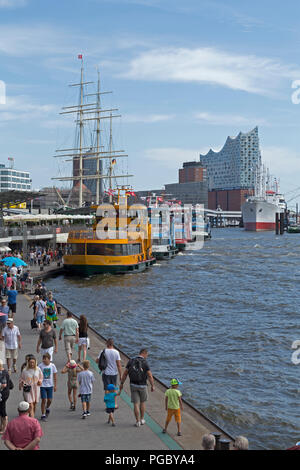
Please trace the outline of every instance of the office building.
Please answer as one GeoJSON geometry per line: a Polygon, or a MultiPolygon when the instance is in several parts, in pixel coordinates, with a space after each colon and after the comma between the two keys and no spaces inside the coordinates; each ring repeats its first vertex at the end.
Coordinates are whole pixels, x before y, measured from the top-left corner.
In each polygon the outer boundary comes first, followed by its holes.
{"type": "Polygon", "coordinates": [[[0,192],[8,191],[12,190],[25,191],[31,191],[32,187],[32,181],[30,175],[28,171],[17,170],[12,167],[6,167],[5,164],[0,164],[0,192]]]}

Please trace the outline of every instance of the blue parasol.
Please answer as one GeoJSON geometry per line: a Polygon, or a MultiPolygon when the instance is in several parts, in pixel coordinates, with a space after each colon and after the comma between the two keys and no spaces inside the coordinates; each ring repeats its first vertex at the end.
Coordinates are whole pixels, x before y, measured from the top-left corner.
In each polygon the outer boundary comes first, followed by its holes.
{"type": "Polygon", "coordinates": [[[10,256],[12,257],[7,257],[2,260],[1,262],[6,266],[10,267],[14,264],[17,266],[15,267],[23,266],[27,266],[27,265],[22,259],[15,257],[10,256]]]}

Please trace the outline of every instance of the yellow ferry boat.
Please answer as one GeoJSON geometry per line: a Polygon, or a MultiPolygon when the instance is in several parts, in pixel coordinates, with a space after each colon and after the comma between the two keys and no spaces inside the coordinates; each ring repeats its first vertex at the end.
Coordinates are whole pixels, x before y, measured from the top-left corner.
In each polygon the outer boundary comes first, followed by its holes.
{"type": "MultiPolygon", "coordinates": [[[[151,225],[146,217],[141,223],[137,218],[139,207],[137,204],[127,212],[127,192],[121,203],[120,189],[118,191],[118,202],[114,204],[102,204],[98,210],[92,230],[72,231],[68,234],[67,254],[63,257],[64,267],[66,271],[73,274],[88,275],[103,273],[114,273],[139,272],[144,270],[149,266],[155,263],[155,259],[152,255],[151,225]]],[[[141,211],[144,206],[140,206],[141,211]]]]}

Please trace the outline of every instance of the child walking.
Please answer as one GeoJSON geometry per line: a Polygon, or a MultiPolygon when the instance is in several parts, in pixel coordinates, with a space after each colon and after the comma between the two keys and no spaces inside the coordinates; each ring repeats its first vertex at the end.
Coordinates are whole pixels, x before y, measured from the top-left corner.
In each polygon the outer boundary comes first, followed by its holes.
{"type": "Polygon", "coordinates": [[[75,411],[77,402],[77,391],[78,387],[77,376],[78,372],[79,372],[83,371],[83,367],[75,362],[75,360],[70,360],[64,367],[61,372],[62,374],[67,373],[68,373],[68,379],[67,383],[68,397],[70,404],[70,409],[71,411],[75,411]]]}
{"type": "Polygon", "coordinates": [[[117,388],[112,384],[107,385],[107,392],[104,396],[104,401],[106,405],[106,411],[109,415],[108,424],[112,423],[112,426],[115,426],[114,416],[114,412],[117,407],[116,404],[116,397],[120,395],[120,392],[116,393],[117,388]]]}
{"type": "Polygon", "coordinates": [[[183,406],[181,397],[182,393],[178,390],[178,386],[182,384],[178,379],[172,379],[170,383],[171,387],[165,392],[165,407],[167,412],[167,416],[165,424],[165,427],[162,432],[166,433],[169,423],[174,415],[177,426],[178,431],[176,435],[181,436],[181,410],[183,410],[183,406]]]}
{"type": "Polygon", "coordinates": [[[90,361],[86,360],[82,362],[83,371],[78,374],[78,380],[80,388],[79,392],[81,393],[79,395],[81,398],[83,412],[82,415],[82,419],[84,419],[88,416],[90,416],[90,407],[91,397],[93,389],[93,383],[95,380],[94,374],[89,370],[90,365],[90,361]]]}

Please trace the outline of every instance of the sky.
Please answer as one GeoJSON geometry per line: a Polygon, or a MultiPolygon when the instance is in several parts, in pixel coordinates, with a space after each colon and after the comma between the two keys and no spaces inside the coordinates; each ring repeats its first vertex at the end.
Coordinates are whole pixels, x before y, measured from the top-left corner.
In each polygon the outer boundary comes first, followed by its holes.
{"type": "MultiPolygon", "coordinates": [[[[0,162],[7,163],[9,157],[15,158],[15,168],[31,171],[34,189],[60,183],[50,178],[70,174],[71,166],[54,157],[56,149],[73,147],[75,135],[74,116],[60,115],[61,107],[75,105],[78,101],[78,89],[68,86],[79,82],[81,62],[77,56],[82,53],[86,80],[97,82],[97,67],[100,72],[102,91],[114,91],[102,97],[102,107],[119,108],[117,114],[123,116],[113,120],[114,149],[124,149],[127,156],[119,168],[131,174],[130,182],[135,190],[162,188],[164,184],[178,182],[178,170],[184,161],[199,160],[199,153],[205,153],[211,148],[216,151],[222,148],[228,135],[235,136],[241,131],[246,132],[258,126],[262,157],[273,175],[280,179],[280,188],[292,205],[300,201],[300,157],[299,142],[300,106],[297,91],[300,87],[300,4],[295,0],[255,0],[242,2],[233,0],[85,0],[0,0],[0,83],[6,87],[6,104],[2,103],[0,94],[0,162]]],[[[108,142],[107,123],[102,134],[103,145],[108,142]]],[[[92,94],[94,85],[87,85],[88,91],[92,94]]]]}

